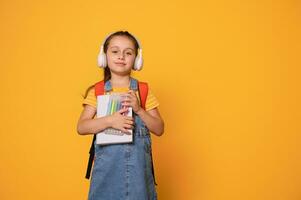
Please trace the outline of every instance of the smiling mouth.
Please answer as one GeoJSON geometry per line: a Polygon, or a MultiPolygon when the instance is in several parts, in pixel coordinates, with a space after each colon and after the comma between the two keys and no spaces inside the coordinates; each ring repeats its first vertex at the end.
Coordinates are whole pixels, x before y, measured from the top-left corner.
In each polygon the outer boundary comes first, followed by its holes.
{"type": "Polygon", "coordinates": [[[117,65],[124,66],[126,64],[124,63],[114,63],[117,65]]]}

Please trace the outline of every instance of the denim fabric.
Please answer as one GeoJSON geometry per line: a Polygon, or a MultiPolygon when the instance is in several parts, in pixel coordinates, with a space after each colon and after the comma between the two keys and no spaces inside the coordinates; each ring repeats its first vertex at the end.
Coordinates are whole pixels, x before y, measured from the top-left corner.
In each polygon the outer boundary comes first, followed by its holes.
{"type": "MultiPolygon", "coordinates": [[[[95,151],[95,156],[88,197],[89,200],[157,200],[157,194],[152,172],[151,149],[152,145],[150,133],[149,131],[139,116],[134,115],[135,121],[135,126],[133,132],[133,143],[122,144],[100,145],[94,143],[95,151]]],[[[137,80],[131,78],[131,83],[130,85],[131,89],[137,89],[137,80]]],[[[109,80],[105,85],[105,91],[110,91],[111,87],[109,80]]]]}

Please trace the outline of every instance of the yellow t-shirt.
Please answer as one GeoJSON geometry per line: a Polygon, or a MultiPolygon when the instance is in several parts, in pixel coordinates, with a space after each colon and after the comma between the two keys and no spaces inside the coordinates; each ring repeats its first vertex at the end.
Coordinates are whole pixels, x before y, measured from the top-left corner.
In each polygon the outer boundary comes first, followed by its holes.
{"type": "MultiPolygon", "coordinates": [[[[145,110],[147,111],[155,108],[160,105],[159,104],[159,103],[156,97],[155,97],[149,87],[148,92],[148,93],[146,101],[145,110]]],[[[88,92],[87,96],[83,101],[82,105],[84,106],[86,104],[90,105],[96,108],[97,106],[97,100],[95,94],[95,89],[93,86],[88,92]]],[[[112,93],[126,92],[130,89],[126,87],[119,87],[117,88],[112,88],[111,94],[112,93]]],[[[140,102],[139,95],[138,91],[136,91],[136,95],[138,98],[139,104],[140,102]]]]}

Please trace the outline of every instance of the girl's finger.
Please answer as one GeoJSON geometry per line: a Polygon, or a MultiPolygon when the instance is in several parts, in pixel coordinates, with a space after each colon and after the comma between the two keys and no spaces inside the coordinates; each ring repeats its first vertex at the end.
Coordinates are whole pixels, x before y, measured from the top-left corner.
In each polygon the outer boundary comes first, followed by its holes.
{"type": "Polygon", "coordinates": [[[122,95],[124,99],[125,98],[130,98],[133,94],[130,92],[128,92],[122,95]]]}
{"type": "Polygon", "coordinates": [[[130,125],[134,124],[133,120],[126,120],[126,124],[130,124],[130,125]]]}
{"type": "Polygon", "coordinates": [[[121,131],[126,134],[130,135],[131,134],[130,130],[128,130],[124,128],[122,128],[121,131]]]}
{"type": "Polygon", "coordinates": [[[128,94],[133,97],[137,95],[136,94],[133,90],[129,90],[128,94]]]}
{"type": "Polygon", "coordinates": [[[124,108],[122,108],[118,111],[117,112],[121,114],[128,111],[128,108],[126,107],[124,108]]]}
{"type": "Polygon", "coordinates": [[[122,103],[126,102],[130,102],[132,100],[128,98],[129,99],[125,99],[121,101],[122,103]]]}
{"type": "Polygon", "coordinates": [[[126,120],[131,121],[133,121],[133,117],[126,117],[126,120]]]}
{"type": "Polygon", "coordinates": [[[132,104],[129,102],[124,102],[123,101],[122,106],[130,106],[132,104]]]}
{"type": "Polygon", "coordinates": [[[133,128],[132,125],[127,124],[123,127],[127,129],[132,129],[133,128]]]}

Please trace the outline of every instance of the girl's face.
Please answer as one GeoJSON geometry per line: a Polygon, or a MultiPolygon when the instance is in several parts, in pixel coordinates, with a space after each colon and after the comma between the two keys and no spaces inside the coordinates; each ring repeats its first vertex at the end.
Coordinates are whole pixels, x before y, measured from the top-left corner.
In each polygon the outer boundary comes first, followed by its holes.
{"type": "Polygon", "coordinates": [[[134,64],[135,58],[136,57],[135,52],[135,47],[133,43],[130,39],[125,36],[115,36],[110,40],[106,54],[107,56],[108,67],[110,68],[111,72],[111,73],[115,73],[119,75],[125,75],[129,74],[134,64]]]}

